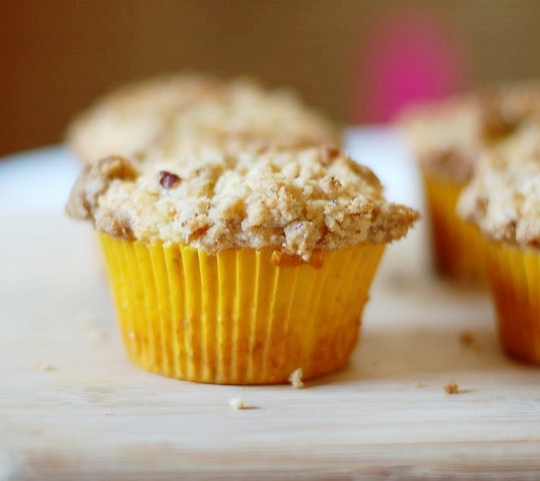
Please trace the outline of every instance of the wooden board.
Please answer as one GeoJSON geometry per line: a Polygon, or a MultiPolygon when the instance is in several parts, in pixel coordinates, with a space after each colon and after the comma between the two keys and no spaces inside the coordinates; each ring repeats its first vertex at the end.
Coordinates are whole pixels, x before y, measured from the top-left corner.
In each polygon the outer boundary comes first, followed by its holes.
{"type": "Polygon", "coordinates": [[[294,390],[291,386],[249,387],[203,385],[169,379],[143,371],[127,361],[116,327],[108,286],[90,226],[66,220],[61,211],[16,213],[0,210],[0,480],[59,480],[280,479],[348,480],[359,479],[538,479],[540,473],[540,370],[514,362],[503,355],[498,346],[487,293],[458,287],[434,280],[428,273],[423,225],[419,226],[405,241],[394,244],[388,250],[374,285],[364,319],[361,341],[348,369],[294,390]],[[241,396],[249,409],[235,410],[229,406],[229,398],[241,396]],[[449,396],[443,387],[452,380],[459,385],[459,394],[449,396]],[[472,334],[472,345],[459,341],[464,331],[472,334]]]}

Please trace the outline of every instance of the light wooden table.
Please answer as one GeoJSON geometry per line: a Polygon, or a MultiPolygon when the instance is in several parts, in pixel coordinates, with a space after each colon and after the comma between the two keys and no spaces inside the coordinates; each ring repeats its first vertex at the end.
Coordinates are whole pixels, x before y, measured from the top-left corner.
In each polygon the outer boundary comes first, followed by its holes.
{"type": "MultiPolygon", "coordinates": [[[[66,219],[51,197],[40,201],[38,206],[17,212],[0,198],[0,480],[63,480],[282,479],[342,480],[365,479],[540,479],[540,370],[511,361],[500,352],[493,325],[491,307],[485,292],[455,287],[435,280],[428,275],[423,224],[406,239],[389,247],[375,283],[362,328],[362,339],[347,370],[309,384],[304,388],[215,386],[176,381],[142,371],[127,360],[117,332],[107,283],[90,227],[66,219]],[[249,409],[235,410],[228,405],[230,397],[241,396],[249,409]],[[459,384],[459,394],[448,395],[443,387],[452,380],[459,384]],[[463,332],[469,333],[473,343],[459,341],[463,332]]],[[[48,152],[57,159],[23,174],[10,172],[6,164],[0,163],[0,183],[25,180],[22,194],[28,195],[46,174],[60,183],[54,194],[62,197],[74,170],[62,151],[48,152]]]]}

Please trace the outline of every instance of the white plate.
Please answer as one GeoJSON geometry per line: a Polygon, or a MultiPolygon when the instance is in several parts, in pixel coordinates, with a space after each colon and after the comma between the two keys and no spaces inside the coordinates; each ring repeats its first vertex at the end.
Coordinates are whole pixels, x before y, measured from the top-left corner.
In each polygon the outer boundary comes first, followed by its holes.
{"type": "Polygon", "coordinates": [[[71,187],[81,166],[65,148],[60,146],[55,146],[21,153],[0,159],[0,214],[36,213],[51,212],[61,209],[67,198],[71,187]]]}

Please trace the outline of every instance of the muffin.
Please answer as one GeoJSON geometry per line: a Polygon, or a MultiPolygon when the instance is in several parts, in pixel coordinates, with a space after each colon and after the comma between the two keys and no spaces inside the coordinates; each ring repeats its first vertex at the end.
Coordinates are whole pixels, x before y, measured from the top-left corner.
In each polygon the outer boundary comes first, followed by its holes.
{"type": "Polygon", "coordinates": [[[503,348],[511,355],[535,364],[540,364],[540,128],[535,125],[521,130],[497,149],[485,152],[479,160],[474,177],[464,190],[459,200],[459,213],[466,220],[477,226],[486,240],[487,252],[485,257],[487,277],[497,316],[499,337],[503,348]]]}
{"type": "Polygon", "coordinates": [[[380,182],[370,170],[355,163],[336,148],[310,148],[292,150],[269,150],[261,154],[246,152],[231,154],[208,150],[142,162],[114,155],[86,165],[72,190],[66,212],[72,217],[92,222],[102,242],[123,339],[130,359],[145,369],[175,378],[210,383],[233,384],[261,384],[284,383],[299,368],[306,380],[340,369],[346,364],[358,338],[361,315],[373,277],[386,244],[403,237],[419,215],[409,207],[385,202],[380,182]]]}
{"type": "Polygon", "coordinates": [[[340,146],[340,134],[332,123],[304,104],[291,92],[284,90],[268,90],[252,81],[241,79],[226,82],[209,77],[191,75],[177,75],[153,79],[119,88],[101,99],[93,106],[78,116],[68,128],[67,144],[84,162],[92,162],[109,155],[136,156],[143,158],[156,155],[168,156],[171,150],[216,147],[227,150],[268,147],[296,148],[317,145],[327,145],[340,146]]]}
{"type": "Polygon", "coordinates": [[[482,261],[483,242],[476,229],[462,222],[456,214],[457,199],[473,174],[477,159],[484,150],[495,147],[523,125],[533,121],[540,110],[540,85],[533,82],[495,87],[416,107],[404,115],[401,122],[412,152],[418,163],[422,177],[430,229],[433,265],[438,274],[455,279],[477,281],[484,278],[482,261]]]}

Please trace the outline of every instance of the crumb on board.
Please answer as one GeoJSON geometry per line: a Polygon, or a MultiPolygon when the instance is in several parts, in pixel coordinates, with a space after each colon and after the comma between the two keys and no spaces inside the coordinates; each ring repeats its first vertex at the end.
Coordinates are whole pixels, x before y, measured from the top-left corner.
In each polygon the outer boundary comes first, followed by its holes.
{"type": "Polygon", "coordinates": [[[229,406],[237,410],[240,410],[245,408],[245,405],[243,399],[240,397],[233,397],[229,399],[229,406]]]}
{"type": "Polygon", "coordinates": [[[419,389],[425,387],[425,384],[419,381],[418,380],[415,384],[415,388],[419,389]]]}
{"type": "Polygon", "coordinates": [[[459,340],[460,344],[467,347],[472,346],[475,342],[475,338],[473,334],[471,332],[467,331],[462,331],[459,335],[459,340]]]}
{"type": "Polygon", "coordinates": [[[447,394],[458,394],[459,390],[459,386],[458,385],[455,381],[451,381],[444,386],[444,389],[447,394]]]}
{"type": "Polygon", "coordinates": [[[103,341],[107,337],[107,333],[99,328],[96,323],[95,317],[88,313],[84,313],[80,315],[80,323],[83,328],[88,334],[89,338],[94,341],[103,341]]]}
{"type": "Polygon", "coordinates": [[[87,312],[83,312],[78,315],[79,320],[79,323],[82,328],[86,330],[97,327],[96,326],[96,317],[91,314],[87,312]]]}
{"type": "Polygon", "coordinates": [[[96,327],[94,327],[88,329],[88,333],[91,340],[96,341],[102,341],[106,339],[107,335],[107,333],[96,327]]]}
{"type": "Polygon", "coordinates": [[[302,380],[303,374],[302,368],[299,368],[294,371],[293,371],[289,377],[289,380],[293,388],[297,389],[301,388],[305,385],[304,384],[302,380]]]}
{"type": "Polygon", "coordinates": [[[41,361],[36,364],[36,369],[40,371],[52,371],[56,369],[51,365],[47,363],[41,361]]]}

